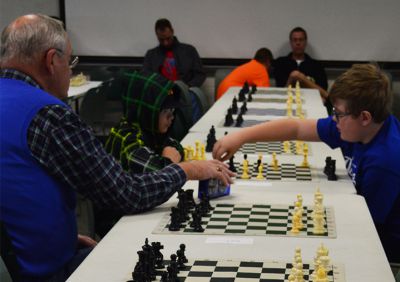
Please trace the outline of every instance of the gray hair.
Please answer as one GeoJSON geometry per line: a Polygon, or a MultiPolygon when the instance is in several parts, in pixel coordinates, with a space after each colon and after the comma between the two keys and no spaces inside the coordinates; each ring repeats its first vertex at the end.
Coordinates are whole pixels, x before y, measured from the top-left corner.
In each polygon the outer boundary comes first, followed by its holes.
{"type": "Polygon", "coordinates": [[[31,63],[35,61],[36,57],[49,49],[54,48],[62,52],[65,51],[67,44],[67,35],[62,22],[48,16],[40,14],[33,14],[35,18],[21,24],[16,27],[15,25],[20,18],[19,18],[11,23],[2,31],[1,38],[0,60],[2,64],[12,59],[15,59],[21,62],[27,62],[31,63]]]}

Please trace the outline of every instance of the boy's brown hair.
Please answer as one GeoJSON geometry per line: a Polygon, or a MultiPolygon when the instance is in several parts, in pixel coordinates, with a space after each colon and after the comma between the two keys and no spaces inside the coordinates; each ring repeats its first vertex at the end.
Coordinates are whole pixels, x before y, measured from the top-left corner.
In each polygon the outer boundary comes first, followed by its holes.
{"type": "Polygon", "coordinates": [[[389,79],[378,66],[371,64],[355,64],[348,70],[337,78],[334,83],[329,94],[330,101],[334,104],[337,99],[343,99],[347,104],[347,111],[356,117],[360,115],[362,111],[367,111],[371,113],[374,122],[382,122],[387,118],[391,111],[392,99],[392,94],[389,88],[389,79]]]}

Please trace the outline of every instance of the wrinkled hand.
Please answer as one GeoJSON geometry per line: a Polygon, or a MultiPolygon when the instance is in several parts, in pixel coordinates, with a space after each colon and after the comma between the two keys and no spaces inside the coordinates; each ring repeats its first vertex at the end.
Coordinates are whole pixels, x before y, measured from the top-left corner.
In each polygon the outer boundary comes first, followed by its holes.
{"type": "Polygon", "coordinates": [[[89,237],[84,235],[78,234],[78,244],[85,247],[95,247],[97,244],[97,242],[93,239],[89,237]]]}
{"type": "Polygon", "coordinates": [[[176,148],[170,146],[166,146],[163,150],[162,152],[162,156],[168,158],[174,163],[179,163],[181,160],[181,156],[179,152],[176,148]]]}
{"type": "Polygon", "coordinates": [[[189,180],[204,180],[213,178],[221,180],[225,185],[232,184],[233,182],[231,178],[235,176],[235,173],[234,173],[228,169],[228,165],[221,162],[217,160],[201,160],[199,161],[184,162],[179,164],[185,172],[189,180]]]}
{"type": "Polygon", "coordinates": [[[241,133],[239,132],[235,132],[227,135],[222,138],[215,143],[213,148],[213,152],[212,154],[214,159],[217,159],[223,161],[227,160],[239,149],[242,144],[242,143],[239,138],[241,133]]]}

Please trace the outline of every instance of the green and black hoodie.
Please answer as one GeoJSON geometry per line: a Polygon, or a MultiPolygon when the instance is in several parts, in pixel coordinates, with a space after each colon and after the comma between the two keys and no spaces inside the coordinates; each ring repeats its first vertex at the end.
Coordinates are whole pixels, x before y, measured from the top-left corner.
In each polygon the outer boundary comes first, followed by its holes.
{"type": "Polygon", "coordinates": [[[166,98],[170,91],[180,91],[175,87],[173,82],[168,80],[156,73],[133,72],[124,74],[126,78],[126,90],[123,98],[126,111],[125,116],[121,121],[118,126],[112,128],[106,143],[106,150],[121,162],[124,169],[135,173],[148,172],[159,170],[172,163],[170,159],[161,156],[162,151],[167,145],[176,148],[180,153],[183,160],[183,149],[179,142],[169,137],[169,134],[159,134],[158,129],[159,114],[166,98]]]}

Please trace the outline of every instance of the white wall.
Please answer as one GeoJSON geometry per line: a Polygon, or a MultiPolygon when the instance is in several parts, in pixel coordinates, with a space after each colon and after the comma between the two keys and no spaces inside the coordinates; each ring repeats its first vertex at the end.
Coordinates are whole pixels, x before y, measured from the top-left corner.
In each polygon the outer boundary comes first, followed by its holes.
{"type": "Polygon", "coordinates": [[[143,56],[147,49],[154,47],[157,43],[154,33],[154,22],[162,16],[170,19],[175,29],[175,33],[181,41],[193,44],[198,50],[202,58],[251,58],[257,49],[264,46],[269,47],[275,56],[286,54],[289,50],[288,41],[289,31],[296,26],[303,26],[309,33],[309,53],[322,60],[359,60],[400,61],[400,37],[397,32],[400,25],[400,0],[394,0],[260,0],[96,0],[66,0],[66,24],[72,39],[75,50],[81,55],[134,56],[143,56]]]}
{"type": "Polygon", "coordinates": [[[40,13],[45,14],[51,16],[55,16],[59,17],[59,0],[0,0],[0,29],[1,31],[13,20],[19,16],[32,13],[40,13]]]}

